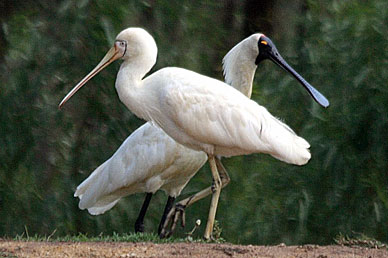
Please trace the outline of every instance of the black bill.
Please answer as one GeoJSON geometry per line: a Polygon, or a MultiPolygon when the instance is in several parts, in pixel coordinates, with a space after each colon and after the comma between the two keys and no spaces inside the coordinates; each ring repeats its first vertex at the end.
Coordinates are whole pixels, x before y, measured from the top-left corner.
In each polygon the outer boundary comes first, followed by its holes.
{"type": "Polygon", "coordinates": [[[317,90],[310,84],[287,63],[282,57],[277,50],[275,46],[269,38],[265,36],[261,36],[258,43],[259,50],[259,54],[256,59],[256,66],[260,62],[265,59],[269,59],[279,66],[293,75],[305,88],[317,103],[326,108],[330,104],[328,100],[317,90]]]}

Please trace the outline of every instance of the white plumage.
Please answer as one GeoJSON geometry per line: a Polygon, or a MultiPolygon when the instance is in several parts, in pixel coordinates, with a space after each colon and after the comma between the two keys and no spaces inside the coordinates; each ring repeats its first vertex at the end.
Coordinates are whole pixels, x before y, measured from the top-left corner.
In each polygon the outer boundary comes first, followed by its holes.
{"type": "Polygon", "coordinates": [[[148,122],[132,133],[123,143],[110,159],[106,161],[95,170],[83,183],[78,186],[74,196],[80,199],[79,205],[80,209],[88,209],[89,213],[96,215],[101,214],[113,207],[121,198],[131,194],[143,192],[150,193],[154,193],[159,189],[163,190],[170,196],[174,197],[178,196],[187,183],[191,178],[203,165],[207,159],[205,152],[195,151],[187,148],[177,143],[166,134],[159,128],[148,122]]]}
{"type": "Polygon", "coordinates": [[[120,98],[135,114],[149,121],[153,121],[175,140],[184,145],[197,150],[202,150],[211,155],[231,156],[254,153],[267,153],[285,162],[299,165],[303,165],[309,160],[310,156],[308,149],[309,145],[306,141],[299,137],[286,125],[274,117],[263,107],[248,98],[238,91],[222,82],[181,68],[165,68],[156,72],[144,80],[145,86],[133,91],[117,79],[116,86],[120,96],[130,96],[131,101],[124,102],[126,99],[120,98]],[[145,94],[147,97],[147,101],[150,105],[140,105],[145,94]],[[136,110],[138,106],[142,106],[141,110],[136,110]]]}
{"type": "MultiPolygon", "coordinates": [[[[114,47],[110,50],[97,67],[69,92],[59,105],[61,106],[92,77],[112,62],[120,58],[124,60],[117,75],[116,87],[120,100],[137,116],[153,123],[161,128],[176,141],[190,148],[203,151],[208,154],[215,183],[213,198],[205,238],[210,237],[220,190],[220,181],[214,161],[214,155],[230,156],[262,152],[288,163],[300,165],[307,163],[311,156],[308,150],[309,144],[305,140],[298,136],[286,125],[274,117],[263,107],[251,100],[235,89],[220,81],[180,68],[164,68],[143,79],[145,75],[156,62],[157,48],[153,38],[145,30],[138,28],[130,28],[121,32],[117,37],[114,47]]],[[[106,187],[98,186],[95,194],[86,195],[83,186],[88,185],[86,180],[78,189],[76,194],[81,198],[80,207],[88,207],[87,203],[97,200],[98,193],[102,194],[112,191],[106,197],[98,201],[98,207],[91,211],[97,213],[113,206],[119,197],[138,190],[147,191],[156,191],[160,186],[168,192],[167,188],[162,186],[166,181],[161,180],[160,176],[148,177],[139,173],[133,173],[138,187],[121,188],[116,186],[129,186],[134,180],[125,176],[102,180],[106,187]]],[[[115,158],[116,153],[112,158],[102,165],[95,171],[96,177],[99,171],[104,171],[109,166],[118,175],[124,171],[130,163],[122,162],[123,159],[115,158]],[[125,169],[120,171],[115,168],[125,169]]],[[[259,45],[252,45],[247,56],[258,63],[259,57],[259,45]]],[[[158,173],[164,168],[156,166],[154,171],[148,164],[143,164],[145,168],[155,172],[149,174],[158,173]]],[[[237,85],[236,73],[226,77],[227,81],[237,85]]],[[[255,65],[249,65],[254,68],[244,78],[252,83],[255,65]]],[[[241,62],[241,69],[248,69],[248,63],[241,62]]],[[[226,73],[231,69],[225,60],[226,73]]],[[[164,159],[172,159],[165,152],[164,159]]],[[[141,157],[134,157],[140,161],[135,164],[141,164],[141,157]]],[[[250,96],[251,89],[244,93],[250,96]]],[[[183,188],[174,191],[178,194],[183,188]]],[[[121,148],[126,148],[126,141],[121,148]]],[[[124,153],[120,148],[117,152],[124,153]]],[[[106,174],[100,178],[107,178],[106,174]]]]}
{"type": "MultiPolygon", "coordinates": [[[[176,198],[185,186],[208,159],[204,152],[191,150],[176,142],[159,128],[148,122],[130,135],[122,144],[112,157],[99,166],[92,174],[79,185],[74,195],[80,199],[79,209],[88,209],[90,214],[97,215],[102,214],[113,207],[121,198],[131,194],[140,192],[153,193],[160,189],[165,191],[167,195],[176,198]]],[[[224,59],[224,73],[228,84],[250,96],[251,94],[253,75],[257,67],[249,56],[249,47],[254,46],[261,34],[256,34],[249,37],[251,44],[243,44],[245,40],[232,49],[224,59]],[[240,76],[248,74],[248,76],[240,76]]]]}

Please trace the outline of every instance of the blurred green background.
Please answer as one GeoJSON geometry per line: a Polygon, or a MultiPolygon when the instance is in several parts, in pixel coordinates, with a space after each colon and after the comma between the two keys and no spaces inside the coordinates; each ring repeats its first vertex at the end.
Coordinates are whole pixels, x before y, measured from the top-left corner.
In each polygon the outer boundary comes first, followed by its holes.
{"type": "MultiPolygon", "coordinates": [[[[48,235],[55,231],[56,236],[83,233],[91,235],[133,232],[133,225],[143,200],[142,193],[128,197],[106,214],[94,217],[78,209],[78,199],[72,197],[76,186],[100,164],[110,157],[126,137],[144,122],[133,115],[119,100],[113,84],[120,64],[113,64],[96,77],[60,111],[57,105],[69,90],[96,65],[110,47],[117,33],[126,27],[141,26],[153,35],[159,47],[158,62],[151,72],[166,66],[184,67],[222,80],[221,60],[230,48],[252,33],[263,32],[271,38],[284,58],[331,101],[331,106],[326,110],[317,105],[294,79],[271,62],[263,62],[257,70],[252,98],[282,119],[311,144],[312,160],[303,167],[287,165],[266,155],[254,155],[230,158],[223,161],[233,181],[222,192],[217,217],[225,239],[233,243],[272,244],[332,243],[337,234],[364,234],[382,241],[388,241],[388,18],[388,0],[355,1],[334,0],[258,1],[249,0],[195,1],[181,0],[141,1],[35,0],[18,1],[2,0],[1,5],[0,58],[0,236],[14,236],[28,230],[29,234],[48,235]]],[[[146,218],[146,231],[156,232],[167,195],[160,191],[153,200],[146,218]]],[[[176,233],[181,237],[194,226],[196,218],[206,222],[210,197],[187,209],[187,228],[176,233]]],[[[211,181],[209,168],[206,164],[184,190],[180,199],[208,186],[211,181]]],[[[196,236],[200,236],[205,228],[204,222],[196,236]]]]}

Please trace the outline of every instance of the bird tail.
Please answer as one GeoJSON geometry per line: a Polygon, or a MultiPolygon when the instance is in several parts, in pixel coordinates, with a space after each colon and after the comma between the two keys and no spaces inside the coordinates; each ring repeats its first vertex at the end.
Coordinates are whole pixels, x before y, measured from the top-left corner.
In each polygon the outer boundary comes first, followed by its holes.
{"type": "Polygon", "coordinates": [[[272,150],[269,154],[274,157],[278,159],[287,163],[298,165],[303,165],[307,163],[311,158],[311,154],[309,150],[310,144],[306,140],[299,136],[288,126],[284,123],[274,117],[273,117],[272,121],[274,125],[269,128],[270,133],[273,144],[270,145],[272,150]]]}
{"type": "Polygon", "coordinates": [[[88,208],[88,212],[92,215],[99,215],[104,213],[109,210],[116,205],[116,203],[121,199],[116,199],[116,200],[104,206],[100,206],[96,205],[90,208],[88,208]]]}
{"type": "Polygon", "coordinates": [[[112,208],[120,199],[120,197],[112,195],[105,196],[105,192],[108,187],[108,181],[109,174],[105,172],[109,160],[102,164],[96,169],[93,172],[93,173],[78,186],[73,196],[79,198],[79,207],[81,210],[88,209],[88,212],[92,215],[97,215],[102,214],[112,208]]]}

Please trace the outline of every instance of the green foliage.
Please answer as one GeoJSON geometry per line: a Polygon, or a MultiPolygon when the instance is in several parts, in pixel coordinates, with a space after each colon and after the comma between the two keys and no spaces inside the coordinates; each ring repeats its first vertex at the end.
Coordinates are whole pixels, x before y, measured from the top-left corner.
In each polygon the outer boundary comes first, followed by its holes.
{"type": "Polygon", "coordinates": [[[332,101],[331,111],[325,113],[321,121],[306,129],[307,133],[314,135],[320,149],[315,154],[320,157],[321,170],[310,179],[315,188],[311,188],[314,199],[310,223],[311,230],[323,233],[317,240],[321,242],[324,235],[333,235],[337,231],[348,233],[352,230],[386,241],[388,227],[387,184],[388,180],[387,167],[388,143],[383,140],[388,132],[388,101],[388,93],[386,82],[388,78],[387,63],[387,10],[388,4],[383,1],[351,1],[347,2],[333,1],[327,8],[328,15],[316,20],[311,19],[322,10],[323,3],[312,5],[310,20],[306,31],[313,31],[306,36],[305,61],[311,63],[311,69],[315,68],[317,83],[328,88],[328,96],[332,101]],[[315,134],[319,129],[320,135],[315,134]]]}
{"type": "MultiPolygon", "coordinates": [[[[94,67],[110,46],[119,30],[131,26],[145,27],[155,38],[159,49],[158,61],[154,70],[167,66],[180,66],[221,79],[221,59],[231,47],[245,37],[242,33],[244,11],[239,3],[233,11],[233,25],[224,21],[226,15],[225,2],[189,1],[112,1],[63,0],[54,5],[50,2],[41,0],[17,9],[2,24],[7,47],[0,69],[0,226],[0,236],[17,236],[28,229],[30,236],[51,236],[55,228],[55,236],[43,238],[67,240],[67,235],[77,236],[74,241],[94,238],[108,241],[156,241],[155,236],[130,234],[142,201],[142,195],[134,195],[123,200],[112,210],[101,216],[92,216],[78,209],[78,200],[72,197],[76,186],[112,154],[126,137],[143,123],[121,104],[113,87],[118,65],[112,65],[95,78],[60,111],[56,107],[65,94],[86,74],[94,67]]],[[[387,42],[388,4],[383,0],[359,1],[322,1],[306,1],[300,11],[294,15],[296,31],[281,42],[282,35],[269,35],[287,61],[331,101],[331,105],[326,111],[314,103],[296,81],[270,62],[260,65],[256,74],[253,98],[275,115],[280,117],[311,144],[312,160],[304,167],[290,166],[265,155],[254,155],[225,159],[224,164],[233,180],[222,192],[217,215],[223,238],[231,242],[262,244],[330,243],[339,232],[348,235],[355,230],[383,242],[388,242],[388,143],[384,140],[388,134],[387,42]]],[[[194,225],[196,220],[206,221],[209,202],[207,198],[187,210],[187,229],[178,229],[178,236],[184,236],[194,225]]],[[[155,231],[164,206],[165,194],[160,192],[153,200],[145,222],[147,231],[155,231]]],[[[183,198],[209,185],[211,180],[207,164],[184,190],[183,198]]],[[[199,238],[205,228],[202,224],[190,237],[199,238]]],[[[289,24],[279,16],[277,22],[287,30],[289,24]]]]}

